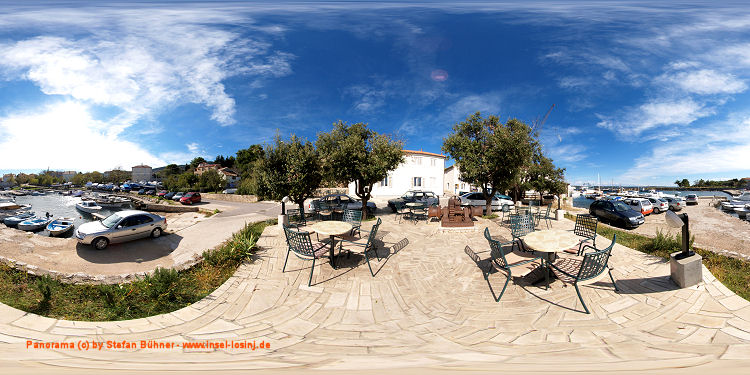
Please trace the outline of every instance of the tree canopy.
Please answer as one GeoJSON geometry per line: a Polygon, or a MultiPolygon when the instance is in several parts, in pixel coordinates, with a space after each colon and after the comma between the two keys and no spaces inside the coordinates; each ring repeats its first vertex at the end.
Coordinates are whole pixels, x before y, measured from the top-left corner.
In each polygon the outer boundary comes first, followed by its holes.
{"type": "Polygon", "coordinates": [[[479,111],[468,117],[463,121],[454,125],[452,134],[444,139],[443,151],[454,159],[460,171],[462,180],[481,188],[486,202],[485,210],[487,215],[491,214],[491,202],[495,193],[508,191],[514,184],[518,182],[523,172],[530,168],[535,152],[539,147],[532,129],[520,120],[510,119],[506,123],[502,123],[497,116],[492,115],[486,118],[482,117],[479,111]]]}
{"type": "Polygon", "coordinates": [[[403,149],[403,142],[395,139],[388,135],[380,134],[368,128],[366,123],[348,124],[340,120],[335,124],[331,132],[318,134],[317,146],[322,158],[324,174],[327,180],[342,184],[355,183],[355,193],[362,201],[362,207],[363,219],[367,216],[367,203],[370,198],[373,184],[380,181],[386,177],[389,171],[396,169],[404,160],[403,149]]]}

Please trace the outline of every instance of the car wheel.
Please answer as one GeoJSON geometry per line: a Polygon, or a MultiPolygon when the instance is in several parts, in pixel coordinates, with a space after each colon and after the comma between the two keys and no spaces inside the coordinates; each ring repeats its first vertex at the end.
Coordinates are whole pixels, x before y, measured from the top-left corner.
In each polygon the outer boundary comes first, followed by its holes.
{"type": "Polygon", "coordinates": [[[109,242],[109,240],[105,237],[98,237],[92,241],[93,246],[98,250],[103,250],[108,246],[109,242]]]}
{"type": "Polygon", "coordinates": [[[161,236],[162,234],[162,229],[157,227],[151,233],[151,237],[153,238],[157,238],[161,236]]]}

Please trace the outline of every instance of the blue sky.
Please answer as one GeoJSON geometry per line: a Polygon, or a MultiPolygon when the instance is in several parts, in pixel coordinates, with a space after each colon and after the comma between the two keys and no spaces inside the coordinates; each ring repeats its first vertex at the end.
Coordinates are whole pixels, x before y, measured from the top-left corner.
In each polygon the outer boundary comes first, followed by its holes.
{"type": "Polygon", "coordinates": [[[573,183],[590,182],[633,184],[669,184],[678,179],[750,177],[750,12],[743,3],[667,2],[655,7],[647,2],[535,1],[514,3],[375,2],[171,3],[98,3],[29,2],[0,4],[0,171],[52,169],[86,171],[145,164],[160,166],[172,162],[183,163],[197,156],[229,155],[252,144],[271,141],[277,132],[285,137],[292,133],[314,140],[317,132],[330,130],[334,121],[366,122],[378,132],[391,133],[404,140],[407,148],[437,152],[454,124],[475,111],[533,122],[555,105],[540,134],[547,153],[573,183]]]}

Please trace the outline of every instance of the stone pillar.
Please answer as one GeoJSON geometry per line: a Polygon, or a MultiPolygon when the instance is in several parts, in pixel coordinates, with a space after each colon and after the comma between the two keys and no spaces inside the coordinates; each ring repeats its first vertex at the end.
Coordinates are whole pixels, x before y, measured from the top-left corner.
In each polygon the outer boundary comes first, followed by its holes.
{"type": "Polygon", "coordinates": [[[680,287],[683,288],[696,285],[702,281],[702,258],[700,255],[696,254],[683,259],[676,259],[675,256],[682,252],[676,252],[671,254],[670,255],[670,272],[672,280],[680,287]]]}
{"type": "Polygon", "coordinates": [[[564,219],[566,211],[562,209],[558,209],[557,211],[556,209],[556,214],[555,219],[558,221],[560,221],[564,219]]]}
{"type": "Polygon", "coordinates": [[[278,214],[278,224],[279,228],[283,230],[284,225],[288,225],[288,220],[287,215],[280,214],[279,216],[278,214]]]}

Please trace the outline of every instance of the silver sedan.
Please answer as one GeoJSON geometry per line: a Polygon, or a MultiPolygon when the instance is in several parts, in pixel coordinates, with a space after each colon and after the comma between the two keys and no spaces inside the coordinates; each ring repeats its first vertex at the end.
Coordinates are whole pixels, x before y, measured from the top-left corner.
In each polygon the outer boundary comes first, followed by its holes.
{"type": "Polygon", "coordinates": [[[125,242],[147,237],[159,238],[167,227],[166,218],[157,215],[142,211],[134,210],[127,210],[115,213],[102,220],[87,223],[78,227],[75,232],[75,236],[79,243],[92,245],[98,250],[102,250],[107,247],[110,243],[118,243],[125,242]]]}

